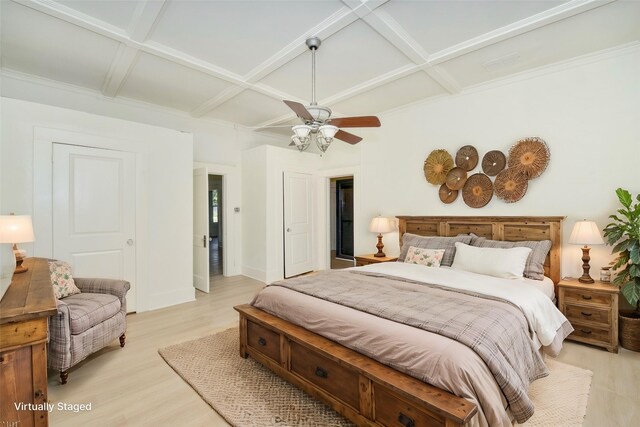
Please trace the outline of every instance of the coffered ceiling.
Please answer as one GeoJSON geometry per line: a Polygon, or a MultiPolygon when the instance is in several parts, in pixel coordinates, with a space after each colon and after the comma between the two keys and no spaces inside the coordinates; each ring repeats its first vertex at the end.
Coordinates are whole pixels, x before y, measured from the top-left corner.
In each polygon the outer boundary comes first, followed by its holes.
{"type": "Polygon", "coordinates": [[[157,0],[1,0],[1,67],[4,75],[34,76],[77,86],[111,97],[141,101],[188,113],[194,117],[221,120],[252,127],[291,123],[294,115],[280,100],[285,99],[308,103],[311,97],[311,56],[303,42],[310,36],[318,36],[324,40],[317,54],[317,92],[319,103],[335,110],[334,116],[375,114],[430,97],[457,93],[474,85],[612,47],[638,42],[640,35],[640,0],[568,1],[542,0],[411,0],[288,0],[223,1],[157,0]]]}

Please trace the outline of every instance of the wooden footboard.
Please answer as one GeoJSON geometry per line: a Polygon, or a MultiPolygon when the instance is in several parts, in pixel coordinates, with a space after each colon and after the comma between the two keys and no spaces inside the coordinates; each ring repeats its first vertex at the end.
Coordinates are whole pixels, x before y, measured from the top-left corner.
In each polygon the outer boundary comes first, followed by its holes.
{"type": "Polygon", "coordinates": [[[417,427],[428,426],[455,426],[465,424],[478,410],[473,403],[400,372],[323,337],[249,305],[241,305],[233,308],[240,313],[240,355],[244,358],[250,356],[284,379],[322,401],[359,426],[417,427]]]}

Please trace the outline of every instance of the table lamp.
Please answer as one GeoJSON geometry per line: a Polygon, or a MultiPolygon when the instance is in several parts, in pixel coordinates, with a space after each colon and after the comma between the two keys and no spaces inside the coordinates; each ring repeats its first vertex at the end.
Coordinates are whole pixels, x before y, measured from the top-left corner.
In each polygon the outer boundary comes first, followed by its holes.
{"type": "Polygon", "coordinates": [[[13,244],[13,251],[16,263],[14,274],[23,273],[29,269],[21,264],[26,254],[24,250],[19,250],[16,244],[19,243],[33,242],[35,239],[33,230],[32,219],[30,215],[2,215],[0,218],[0,243],[8,243],[13,244]]]}
{"type": "Polygon", "coordinates": [[[595,223],[596,222],[583,220],[576,222],[570,236],[569,243],[584,245],[582,248],[583,274],[578,280],[582,283],[594,283],[594,279],[589,274],[590,267],[589,264],[590,258],[589,254],[590,248],[588,245],[595,245],[604,244],[599,229],[595,223]]]}
{"type": "Polygon", "coordinates": [[[382,242],[382,233],[387,233],[393,231],[393,224],[391,219],[379,216],[374,218],[373,218],[370,224],[369,229],[370,232],[374,232],[378,234],[377,236],[378,240],[376,247],[379,251],[373,256],[378,257],[385,257],[386,255],[382,250],[384,246],[382,242]]]}

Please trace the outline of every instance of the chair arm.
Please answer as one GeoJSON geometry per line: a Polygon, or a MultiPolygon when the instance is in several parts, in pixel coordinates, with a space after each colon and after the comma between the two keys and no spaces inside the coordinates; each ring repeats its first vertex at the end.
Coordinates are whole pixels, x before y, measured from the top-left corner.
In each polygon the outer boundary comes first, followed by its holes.
{"type": "Polygon", "coordinates": [[[113,295],[119,298],[123,308],[126,307],[126,294],[130,287],[130,283],[127,281],[114,279],[96,278],[74,278],[74,282],[81,292],[109,294],[113,295]]]}
{"type": "Polygon", "coordinates": [[[70,320],[70,315],[68,305],[62,300],[56,299],[57,313],[49,318],[49,338],[47,363],[50,368],[63,371],[69,368],[71,364],[71,356],[70,349],[71,343],[70,320]]]}

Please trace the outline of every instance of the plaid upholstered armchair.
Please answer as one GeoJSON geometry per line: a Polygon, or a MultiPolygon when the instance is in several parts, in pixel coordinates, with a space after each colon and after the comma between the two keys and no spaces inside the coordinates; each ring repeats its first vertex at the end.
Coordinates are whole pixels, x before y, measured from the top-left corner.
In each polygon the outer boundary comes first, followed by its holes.
{"type": "Polygon", "coordinates": [[[60,371],[60,379],[62,384],[67,383],[68,369],[95,352],[105,347],[119,337],[121,347],[125,346],[126,316],[126,294],[130,287],[129,282],[120,280],[103,279],[75,278],[75,285],[80,289],[80,293],[57,300],[57,314],[50,317],[50,339],[48,349],[48,367],[60,371]]]}

